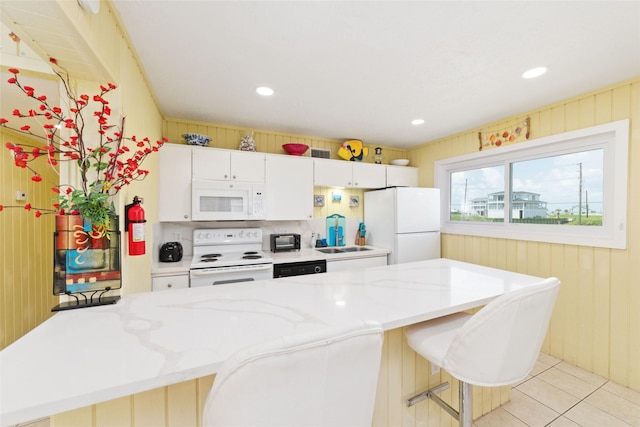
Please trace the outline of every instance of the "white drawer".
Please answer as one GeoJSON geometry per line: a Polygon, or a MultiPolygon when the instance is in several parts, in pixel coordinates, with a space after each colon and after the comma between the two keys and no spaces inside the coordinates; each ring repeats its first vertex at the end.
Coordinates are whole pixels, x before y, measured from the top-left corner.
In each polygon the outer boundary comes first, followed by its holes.
{"type": "Polygon", "coordinates": [[[189,288],[189,275],[175,275],[173,276],[166,276],[152,277],[152,291],[158,291],[167,290],[189,288]]]}

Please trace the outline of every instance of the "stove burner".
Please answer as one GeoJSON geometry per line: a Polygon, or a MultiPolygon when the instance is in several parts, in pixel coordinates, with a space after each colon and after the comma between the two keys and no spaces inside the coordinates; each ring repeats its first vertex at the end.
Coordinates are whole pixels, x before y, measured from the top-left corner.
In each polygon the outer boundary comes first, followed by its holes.
{"type": "Polygon", "coordinates": [[[243,253],[245,254],[243,255],[258,255],[258,252],[256,251],[248,251],[243,253]]]}
{"type": "Polygon", "coordinates": [[[201,262],[213,262],[218,261],[218,258],[205,258],[201,259],[201,262]]]}
{"type": "Polygon", "coordinates": [[[201,258],[205,259],[210,258],[217,258],[222,256],[222,254],[217,253],[214,253],[210,254],[205,254],[201,255],[201,258]]]}
{"type": "Polygon", "coordinates": [[[255,259],[259,259],[263,257],[260,255],[245,255],[241,258],[244,259],[251,260],[255,259]]]}

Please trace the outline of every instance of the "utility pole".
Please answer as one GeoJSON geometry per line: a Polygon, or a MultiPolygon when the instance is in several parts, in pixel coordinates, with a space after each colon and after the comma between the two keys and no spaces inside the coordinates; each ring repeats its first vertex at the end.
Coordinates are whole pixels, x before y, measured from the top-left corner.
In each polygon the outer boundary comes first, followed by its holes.
{"type": "Polygon", "coordinates": [[[582,211],[582,162],[580,162],[579,164],[578,162],[579,170],[579,204],[578,221],[578,225],[581,225],[582,211]]]}
{"type": "Polygon", "coordinates": [[[586,213],[586,217],[589,218],[589,213],[588,196],[588,190],[585,190],[585,197],[586,213]]]}
{"type": "Polygon", "coordinates": [[[464,221],[466,211],[467,197],[467,187],[468,179],[465,179],[464,199],[463,208],[463,210],[462,217],[464,221]]]}

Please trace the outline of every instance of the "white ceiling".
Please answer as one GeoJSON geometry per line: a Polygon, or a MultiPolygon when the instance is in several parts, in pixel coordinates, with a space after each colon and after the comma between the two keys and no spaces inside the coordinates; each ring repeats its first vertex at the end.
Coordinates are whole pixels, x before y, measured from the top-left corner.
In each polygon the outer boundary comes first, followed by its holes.
{"type": "Polygon", "coordinates": [[[340,1],[204,1],[113,0],[145,70],[164,116],[335,139],[361,139],[368,145],[410,147],[562,100],[640,75],[640,0],[624,1],[340,1]],[[541,65],[549,67],[548,73],[535,80],[523,80],[520,76],[526,69],[541,65]],[[271,86],[276,94],[266,98],[255,94],[256,86],[271,86]],[[426,120],[423,126],[412,126],[409,122],[417,117],[426,120]]]}
{"type": "Polygon", "coordinates": [[[342,1],[302,1],[288,2],[114,0],[139,56],[165,116],[338,139],[361,139],[368,144],[409,147],[501,119],[640,75],[640,1],[342,1]],[[525,70],[541,65],[550,68],[546,76],[527,81],[520,77],[525,70]],[[273,88],[276,94],[265,99],[253,91],[262,84],[273,88]],[[426,124],[413,127],[409,121],[422,117],[426,124]]]}

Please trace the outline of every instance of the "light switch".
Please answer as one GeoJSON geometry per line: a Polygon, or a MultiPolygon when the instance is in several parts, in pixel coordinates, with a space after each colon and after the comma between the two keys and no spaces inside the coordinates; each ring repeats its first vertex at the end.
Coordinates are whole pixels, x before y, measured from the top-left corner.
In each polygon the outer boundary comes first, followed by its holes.
{"type": "Polygon", "coordinates": [[[16,193],[16,200],[18,201],[22,201],[26,200],[27,196],[26,192],[19,190],[17,190],[16,193]]]}

